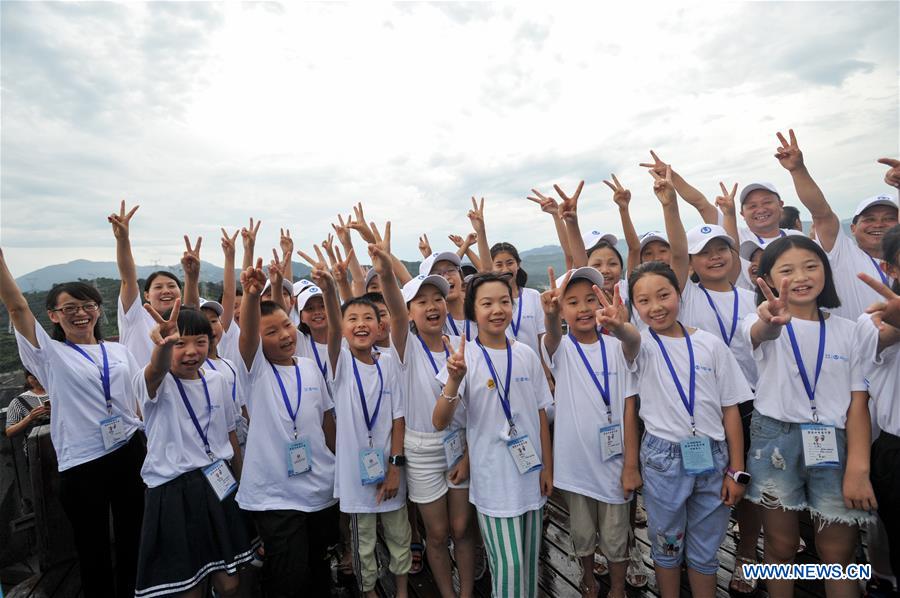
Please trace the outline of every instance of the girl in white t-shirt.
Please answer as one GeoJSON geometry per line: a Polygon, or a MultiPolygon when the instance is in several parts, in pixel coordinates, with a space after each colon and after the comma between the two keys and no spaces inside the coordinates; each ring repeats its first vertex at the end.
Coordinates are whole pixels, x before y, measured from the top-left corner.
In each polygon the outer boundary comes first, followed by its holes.
{"type": "Polygon", "coordinates": [[[460,402],[465,404],[468,448],[470,455],[470,501],[475,505],[483,539],[488,549],[494,597],[536,597],[542,508],[553,487],[552,447],[546,410],[553,401],[538,357],[526,344],[507,338],[506,331],[513,314],[513,298],[508,278],[495,273],[478,274],[470,281],[466,297],[466,317],[478,323],[479,334],[474,341],[466,342],[465,336],[437,378],[445,385],[435,405],[432,421],[438,431],[450,426],[460,402]]]}
{"type": "Polygon", "coordinates": [[[444,276],[420,274],[399,288],[391,268],[391,256],[373,244],[369,252],[381,282],[382,294],[389,310],[393,354],[397,360],[403,386],[405,426],[404,444],[409,498],[417,507],[426,529],[428,563],[440,593],[446,598],[455,597],[448,540],[452,536],[460,584],[460,596],[472,596],[474,580],[473,512],[469,502],[468,484],[469,458],[465,446],[465,412],[461,410],[448,431],[437,431],[432,422],[433,407],[442,387],[435,377],[445,364],[451,347],[458,337],[443,337],[448,315],[446,299],[450,285],[444,276]]]}
{"type": "MultiPolygon", "coordinates": [[[[803,236],[790,235],[767,244],[759,265],[758,314],[746,317],[741,332],[752,345],[759,373],[751,431],[749,470],[753,478],[746,498],[764,507],[765,558],[767,563],[789,563],[794,560],[799,538],[797,511],[808,509],[816,521],[815,547],[823,561],[847,566],[854,557],[859,525],[870,517],[856,506],[874,504],[868,472],[871,424],[866,407],[868,396],[857,349],[853,345],[855,323],[822,311],[840,305],[827,257],[815,242],[803,236]]],[[[767,587],[771,596],[792,596],[793,580],[767,580],[767,587]]],[[[853,580],[826,580],[828,592],[857,593],[853,580]]]]}
{"type": "Polygon", "coordinates": [[[53,327],[49,335],[37,322],[8,268],[0,249],[0,297],[10,315],[22,364],[43,383],[51,398],[50,426],[60,477],[59,499],[72,527],[85,595],[102,596],[133,593],[145,487],[140,477],[140,469],[145,455],[135,397],[130,382],[140,367],[124,345],[102,341],[100,324],[102,297],[94,287],[82,282],[63,283],[54,287],[47,295],[46,308],[53,327]],[[113,547],[110,542],[110,509],[116,541],[113,547]],[[116,565],[114,574],[112,560],[114,551],[116,565]]]}
{"type": "Polygon", "coordinates": [[[134,376],[133,385],[144,412],[147,435],[147,455],[141,473],[147,486],[135,594],[136,598],[170,595],[201,596],[207,591],[206,582],[210,581],[220,596],[237,596],[239,583],[238,569],[251,560],[257,544],[251,522],[241,512],[233,496],[242,470],[228,382],[222,374],[204,368],[213,332],[206,317],[194,308],[180,309],[180,300],[176,300],[167,320],[151,308],[146,309],[157,324],[150,334],[155,347],[148,365],[134,376]]]}

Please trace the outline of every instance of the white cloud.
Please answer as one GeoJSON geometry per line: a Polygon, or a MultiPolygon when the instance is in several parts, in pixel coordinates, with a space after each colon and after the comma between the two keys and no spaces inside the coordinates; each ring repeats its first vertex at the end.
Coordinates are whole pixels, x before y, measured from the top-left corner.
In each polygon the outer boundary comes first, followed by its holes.
{"type": "Polygon", "coordinates": [[[791,180],[772,158],[776,131],[794,126],[814,175],[836,208],[846,215],[859,198],[882,190],[880,156],[898,154],[898,4],[884,2],[628,4],[608,6],[473,3],[403,4],[219,4],[199,3],[81,4],[2,2],[2,242],[14,274],[77,257],[114,259],[113,242],[105,218],[121,198],[141,204],[132,235],[138,262],[177,262],[183,233],[207,236],[204,259],[221,263],[213,238],[220,226],[237,227],[252,215],[264,221],[259,247],[266,256],[280,225],[288,225],[302,247],[323,239],[335,214],[363,200],[371,218],[394,220],[396,252],[413,259],[418,235],[426,231],[433,242],[469,228],[465,215],[471,194],[487,197],[490,239],[512,241],[523,249],[556,241],[549,220],[524,198],[530,188],[587,181],[581,209],[586,226],[620,229],[603,180],[613,170],[634,190],[633,213],[638,228],[658,227],[661,219],[646,176],[637,165],[652,147],[712,197],[720,181],[771,180],[787,191],[791,180]]]}

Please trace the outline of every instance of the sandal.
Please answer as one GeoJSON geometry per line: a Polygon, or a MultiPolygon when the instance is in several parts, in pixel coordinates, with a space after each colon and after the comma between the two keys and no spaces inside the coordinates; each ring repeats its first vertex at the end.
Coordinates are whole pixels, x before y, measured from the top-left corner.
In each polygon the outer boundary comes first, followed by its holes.
{"type": "Polygon", "coordinates": [[[423,555],[425,550],[424,544],[420,543],[412,543],[410,546],[411,557],[412,561],[409,573],[411,575],[415,575],[421,572],[424,567],[423,555]]]}
{"type": "Polygon", "coordinates": [[[641,589],[647,587],[649,580],[649,573],[646,568],[641,557],[641,553],[634,545],[630,551],[630,557],[626,571],[626,584],[632,588],[641,589]]]}
{"type": "Polygon", "coordinates": [[[594,558],[594,563],[593,572],[596,577],[603,577],[609,574],[608,563],[606,557],[600,554],[595,553],[594,558]]]}
{"type": "Polygon", "coordinates": [[[738,556],[735,560],[735,565],[733,570],[729,587],[730,591],[737,594],[747,596],[754,594],[756,592],[758,581],[757,579],[747,579],[743,573],[742,565],[747,564],[756,564],[755,559],[738,556]]]}

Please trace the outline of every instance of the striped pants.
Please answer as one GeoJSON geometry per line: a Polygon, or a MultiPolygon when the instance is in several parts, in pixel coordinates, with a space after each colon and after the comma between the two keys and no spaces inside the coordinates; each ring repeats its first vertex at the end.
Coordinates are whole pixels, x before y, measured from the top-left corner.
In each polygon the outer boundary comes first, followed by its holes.
{"type": "Polygon", "coordinates": [[[538,567],[542,533],[542,509],[537,509],[512,518],[495,518],[477,512],[479,526],[487,551],[492,580],[492,597],[497,598],[535,598],[538,593],[538,567]]]}

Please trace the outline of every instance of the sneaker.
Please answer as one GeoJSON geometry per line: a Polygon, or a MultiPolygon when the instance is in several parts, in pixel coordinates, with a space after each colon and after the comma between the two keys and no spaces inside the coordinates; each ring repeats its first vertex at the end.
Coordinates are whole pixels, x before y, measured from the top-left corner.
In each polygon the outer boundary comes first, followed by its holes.
{"type": "Polygon", "coordinates": [[[476,582],[477,581],[481,580],[484,576],[488,568],[486,553],[483,543],[476,544],[475,553],[474,574],[476,582]]]}

